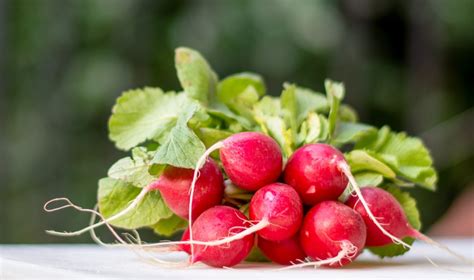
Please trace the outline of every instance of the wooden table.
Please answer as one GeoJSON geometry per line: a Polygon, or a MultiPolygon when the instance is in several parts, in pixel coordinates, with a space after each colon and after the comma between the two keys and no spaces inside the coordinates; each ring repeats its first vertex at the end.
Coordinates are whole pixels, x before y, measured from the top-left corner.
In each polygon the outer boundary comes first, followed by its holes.
{"type": "MultiPolygon", "coordinates": [[[[0,245],[0,279],[132,279],[140,278],[151,279],[217,279],[221,280],[232,279],[289,279],[311,279],[316,280],[354,279],[402,279],[406,280],[415,279],[474,279],[474,266],[462,263],[436,248],[417,242],[414,248],[404,256],[393,259],[380,260],[366,252],[359,257],[356,262],[341,269],[317,268],[308,268],[279,271],[280,266],[269,264],[242,264],[232,269],[221,269],[211,268],[204,265],[196,265],[192,267],[170,268],[150,262],[147,256],[139,256],[132,251],[121,248],[106,248],[95,245],[0,245]],[[434,266],[425,259],[423,255],[429,256],[439,267],[434,266]],[[451,271],[460,270],[465,272],[451,271]]],[[[474,255],[474,239],[446,239],[440,241],[467,257],[473,259],[474,255]]],[[[187,258],[183,253],[163,254],[156,253],[152,256],[169,261],[183,261],[187,258]]]]}

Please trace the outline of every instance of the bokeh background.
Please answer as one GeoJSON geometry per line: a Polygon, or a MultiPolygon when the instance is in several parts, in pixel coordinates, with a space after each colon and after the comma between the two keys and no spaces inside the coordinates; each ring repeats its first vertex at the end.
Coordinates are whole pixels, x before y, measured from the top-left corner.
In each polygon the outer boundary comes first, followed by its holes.
{"type": "MultiPolygon", "coordinates": [[[[180,89],[173,63],[174,47],[185,45],[201,51],[221,77],[244,70],[253,71],[263,75],[272,94],[279,94],[283,82],[289,81],[321,91],[326,77],[346,82],[347,101],[358,110],[362,121],[379,125],[388,124],[395,130],[404,130],[423,139],[430,148],[440,174],[438,193],[421,190],[412,190],[422,208],[423,229],[427,230],[442,216],[461,193],[474,185],[474,108],[474,0],[442,1],[391,1],[363,0],[353,1],[277,0],[242,1],[220,0],[185,1],[107,0],[0,0],[0,235],[0,243],[71,242],[90,242],[89,236],[67,239],[45,235],[44,229],[68,229],[79,228],[88,223],[89,217],[72,212],[44,214],[42,204],[51,197],[66,196],[83,206],[92,207],[95,202],[97,180],[105,175],[108,167],[124,154],[117,151],[107,137],[107,120],[114,102],[123,90],[149,85],[170,89],[180,89]]],[[[473,227],[472,221],[463,221],[464,227],[473,227]]]]}

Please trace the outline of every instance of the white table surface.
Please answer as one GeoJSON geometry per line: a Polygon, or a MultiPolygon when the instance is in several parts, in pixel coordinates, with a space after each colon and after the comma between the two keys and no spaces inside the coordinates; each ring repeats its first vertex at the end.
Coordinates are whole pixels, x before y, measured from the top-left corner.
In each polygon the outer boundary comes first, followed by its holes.
{"type": "MultiPolygon", "coordinates": [[[[267,264],[242,264],[231,269],[222,269],[210,268],[204,265],[198,265],[187,268],[168,268],[148,261],[129,250],[121,248],[106,248],[95,245],[0,245],[0,279],[100,279],[135,279],[139,278],[168,279],[217,279],[221,280],[232,279],[289,279],[354,279],[405,279],[474,279],[474,270],[472,265],[464,264],[453,258],[436,248],[417,242],[414,248],[404,256],[392,259],[380,260],[367,252],[363,254],[353,263],[341,269],[319,268],[307,268],[282,271],[276,270],[282,266],[267,264]],[[426,260],[423,255],[428,256],[441,267],[435,267],[426,260]],[[463,272],[451,271],[450,269],[465,271],[463,272]]],[[[472,260],[474,256],[474,239],[445,240],[440,241],[472,260]]],[[[186,260],[182,253],[166,254],[156,254],[152,255],[168,261],[186,260]]]]}

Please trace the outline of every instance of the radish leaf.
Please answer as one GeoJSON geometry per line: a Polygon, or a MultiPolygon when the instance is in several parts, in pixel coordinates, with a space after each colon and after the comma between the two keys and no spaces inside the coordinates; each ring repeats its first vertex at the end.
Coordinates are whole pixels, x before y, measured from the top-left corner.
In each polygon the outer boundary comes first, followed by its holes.
{"type": "Polygon", "coordinates": [[[208,63],[200,53],[194,50],[187,48],[181,47],[176,49],[175,54],[175,65],[180,83],[186,94],[193,99],[200,101],[204,104],[208,104],[213,99],[216,92],[216,88],[218,79],[217,76],[208,63]]]}
{"type": "MultiPolygon", "coordinates": [[[[135,209],[118,219],[110,222],[113,226],[128,229],[134,229],[152,225],[156,223],[161,219],[170,217],[172,214],[171,210],[167,207],[158,191],[151,191],[146,194],[144,198],[135,209]]],[[[110,178],[104,178],[99,180],[98,197],[99,212],[107,218],[110,217],[126,208],[133,199],[139,194],[142,189],[123,181],[110,178]]]]}
{"type": "Polygon", "coordinates": [[[109,136],[115,143],[118,148],[124,150],[128,150],[145,141],[153,139],[159,140],[166,136],[169,131],[176,123],[178,117],[185,112],[188,105],[194,102],[183,94],[177,94],[170,92],[166,94],[159,88],[145,88],[143,89],[131,90],[124,93],[119,97],[112,110],[112,115],[109,121],[109,136]]]}

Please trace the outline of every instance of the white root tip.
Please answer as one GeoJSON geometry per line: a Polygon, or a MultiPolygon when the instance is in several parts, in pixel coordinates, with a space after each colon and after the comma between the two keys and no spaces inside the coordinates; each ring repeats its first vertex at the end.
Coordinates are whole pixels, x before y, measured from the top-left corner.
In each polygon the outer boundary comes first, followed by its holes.
{"type": "Polygon", "coordinates": [[[470,265],[474,265],[474,260],[468,258],[455,252],[445,245],[442,244],[437,242],[429,237],[417,231],[415,231],[413,237],[426,243],[430,245],[438,248],[446,252],[452,256],[460,260],[465,263],[469,264],[470,265]]]}
{"type": "MultiPolygon", "coordinates": [[[[142,201],[145,196],[150,190],[150,188],[143,188],[139,194],[125,209],[114,215],[106,219],[102,215],[102,221],[79,230],[71,232],[60,232],[52,230],[48,230],[45,232],[52,235],[61,236],[77,236],[89,231],[100,226],[105,225],[125,215],[134,209],[142,201]]],[[[89,212],[93,211],[93,210],[80,207],[74,204],[67,198],[56,198],[50,200],[46,202],[43,208],[46,212],[54,212],[62,209],[69,208],[73,208],[81,212],[89,212]],[[58,201],[63,201],[67,204],[56,207],[49,208],[50,204],[58,201]]]]}

